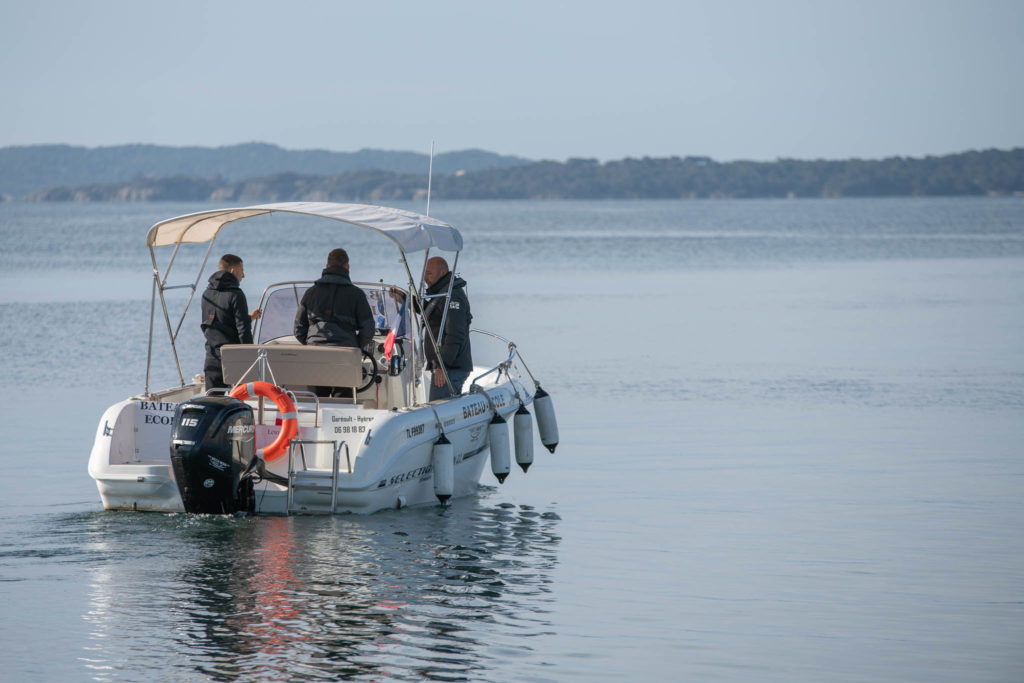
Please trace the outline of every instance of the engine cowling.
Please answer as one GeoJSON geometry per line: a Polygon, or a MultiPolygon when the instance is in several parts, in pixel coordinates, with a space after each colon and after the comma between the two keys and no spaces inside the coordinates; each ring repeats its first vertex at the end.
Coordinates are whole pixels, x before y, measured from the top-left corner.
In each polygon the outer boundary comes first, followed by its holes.
{"type": "Polygon", "coordinates": [[[172,467],[185,510],[190,513],[221,514],[249,513],[254,511],[253,475],[259,464],[255,449],[254,421],[252,409],[241,401],[228,397],[214,397],[204,396],[179,404],[176,409],[171,431],[170,452],[172,467]]]}

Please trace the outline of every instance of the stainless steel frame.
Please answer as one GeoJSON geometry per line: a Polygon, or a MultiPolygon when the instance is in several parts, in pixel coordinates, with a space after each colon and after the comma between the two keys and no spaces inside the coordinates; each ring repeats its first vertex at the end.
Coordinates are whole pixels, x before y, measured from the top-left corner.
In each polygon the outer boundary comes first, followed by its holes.
{"type": "MultiPolygon", "coordinates": [[[[180,241],[176,243],[162,278],[154,246],[149,246],[153,270],[153,289],[152,293],[144,396],[151,396],[150,386],[153,345],[153,330],[156,311],[156,300],[158,294],[181,387],[186,386],[176,345],[177,337],[192,302],[200,280],[207,264],[216,239],[215,234],[210,240],[201,266],[194,282],[190,284],[168,286],[167,281],[181,245],[180,241]],[[168,290],[190,288],[190,294],[176,327],[172,327],[166,299],[164,293],[168,290]]],[[[440,340],[436,340],[424,315],[425,309],[420,292],[424,285],[424,275],[430,252],[429,248],[425,249],[423,265],[418,286],[412,274],[405,251],[401,245],[388,236],[394,242],[400,254],[400,259],[408,279],[407,293],[419,310],[419,315],[411,314],[410,318],[416,321],[411,335],[412,343],[411,353],[415,367],[425,368],[425,353],[416,340],[423,336],[436,350],[440,358],[440,340]]],[[[452,385],[442,364],[440,369],[450,390],[452,385]]],[[[450,296],[455,270],[453,265],[451,280],[447,296],[450,296]]],[[[453,263],[457,264],[460,252],[456,250],[453,263]]],[[[355,227],[366,227],[356,224],[346,223],[355,227]]],[[[374,286],[378,283],[359,283],[374,286]]],[[[442,334],[445,320],[442,316],[442,334]]],[[[261,297],[261,311],[264,302],[261,297]]],[[[413,390],[414,405],[416,400],[413,390]]]]}
{"type": "Polygon", "coordinates": [[[493,373],[497,372],[499,376],[502,371],[507,372],[515,360],[518,359],[517,365],[521,364],[523,368],[534,384],[535,388],[540,388],[540,384],[532,374],[518,350],[515,343],[495,333],[480,329],[472,328],[469,332],[494,338],[507,344],[508,348],[508,355],[506,359],[483,373],[473,378],[470,385],[470,391],[477,386],[477,381],[493,373]]]}

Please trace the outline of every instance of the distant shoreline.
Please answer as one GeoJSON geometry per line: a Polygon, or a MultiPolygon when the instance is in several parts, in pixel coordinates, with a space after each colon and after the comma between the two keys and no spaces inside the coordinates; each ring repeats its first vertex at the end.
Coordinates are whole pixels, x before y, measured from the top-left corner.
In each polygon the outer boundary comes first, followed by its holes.
{"type": "MultiPolygon", "coordinates": [[[[593,158],[535,162],[474,150],[450,154],[444,166],[436,166],[431,195],[437,199],[733,199],[980,196],[1024,196],[1024,147],[1011,150],[989,150],[920,158],[895,157],[881,160],[806,161],[783,159],[772,162],[733,161],[720,163],[708,157],[626,159],[601,163],[593,158]],[[475,164],[475,170],[459,169],[459,163],[475,164]]],[[[373,168],[357,168],[335,173],[310,173],[291,170],[261,173],[257,170],[298,164],[320,168],[356,163],[387,165],[398,160],[403,170],[418,161],[394,153],[364,154],[358,162],[350,156],[323,158],[311,156],[296,157],[273,146],[257,145],[245,148],[197,149],[182,158],[169,159],[168,148],[124,148],[115,152],[107,149],[103,158],[78,157],[78,166],[61,168],[53,177],[80,177],[92,167],[91,179],[131,172],[135,175],[106,182],[52,183],[21,195],[4,189],[4,181],[15,174],[4,154],[13,148],[0,149],[0,193],[6,201],[51,202],[135,202],[168,201],[255,202],[286,201],[347,201],[381,203],[423,200],[427,191],[426,173],[373,168]],[[139,169],[186,168],[194,172],[163,174],[139,169]],[[226,169],[239,176],[235,180],[227,176],[226,169]]],[[[60,161],[60,149],[45,148],[46,164],[36,158],[37,172],[60,161]]],[[[21,164],[32,164],[28,148],[19,148],[21,164]]]]}
{"type": "MultiPolygon", "coordinates": [[[[726,197],[632,198],[599,197],[586,199],[578,198],[457,198],[432,196],[432,201],[459,202],[592,202],[623,203],[632,201],[689,202],[755,202],[759,201],[788,202],[887,200],[973,199],[979,201],[1024,200],[1024,191],[1009,194],[961,195],[916,195],[792,197],[726,197]]],[[[400,209],[402,204],[425,201],[425,196],[410,199],[372,200],[344,198],[316,199],[241,198],[234,200],[202,199],[170,199],[166,198],[148,199],[101,199],[85,198],[63,199],[24,199],[0,198],[0,205],[77,204],[137,205],[150,203],[193,204],[216,206],[269,203],[281,201],[328,201],[342,203],[392,205],[400,209]]]]}

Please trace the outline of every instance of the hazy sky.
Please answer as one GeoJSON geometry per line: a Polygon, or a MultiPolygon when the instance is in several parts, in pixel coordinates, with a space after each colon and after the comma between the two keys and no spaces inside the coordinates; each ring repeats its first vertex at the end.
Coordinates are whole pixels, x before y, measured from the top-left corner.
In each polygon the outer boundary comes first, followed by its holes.
{"type": "Polygon", "coordinates": [[[979,148],[1024,147],[1024,1],[792,0],[565,2],[291,1],[0,0],[0,146],[61,142],[89,146],[135,143],[211,146],[261,140],[294,149],[321,148],[343,151],[371,148],[428,151],[432,139],[440,152],[475,147],[534,158],[708,155],[717,159],[832,158],[941,154],[979,148]]]}

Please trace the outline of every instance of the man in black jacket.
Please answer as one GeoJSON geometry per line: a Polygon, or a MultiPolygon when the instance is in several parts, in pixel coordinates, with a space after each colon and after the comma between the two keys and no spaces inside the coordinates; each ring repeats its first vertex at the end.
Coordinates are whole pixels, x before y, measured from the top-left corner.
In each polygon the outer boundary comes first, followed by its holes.
{"type": "MultiPolygon", "coordinates": [[[[424,279],[428,287],[425,293],[425,315],[435,342],[441,346],[441,363],[426,334],[423,341],[427,357],[427,369],[434,370],[428,399],[432,401],[452,396],[445,381],[445,373],[438,371],[438,367],[442,362],[456,396],[461,394],[463,385],[473,369],[470,340],[470,326],[472,317],[464,280],[450,273],[447,262],[442,257],[433,257],[428,260],[424,274],[424,279]],[[445,311],[445,297],[452,277],[455,277],[450,301],[447,306],[448,314],[444,321],[445,334],[439,335],[445,311]]],[[[399,306],[404,300],[404,295],[398,289],[392,288],[391,293],[399,306]]],[[[421,312],[417,300],[413,300],[416,313],[421,312]]]]}
{"type": "MultiPolygon", "coordinates": [[[[425,293],[427,298],[437,294],[436,298],[428,298],[424,306],[425,315],[433,335],[441,350],[440,357],[455,395],[461,394],[463,385],[473,369],[470,340],[470,326],[472,318],[468,297],[465,290],[466,282],[449,271],[447,262],[442,257],[432,257],[428,261],[424,276],[428,288],[425,293]],[[448,291],[450,280],[455,277],[450,300],[447,304],[447,316],[445,317],[445,295],[448,291]],[[442,318],[444,318],[444,333],[441,333],[442,318]]],[[[427,350],[428,368],[434,371],[428,400],[447,398],[453,395],[449,390],[443,373],[438,370],[439,362],[436,354],[428,341],[425,345],[427,350]]]]}
{"type": "Polygon", "coordinates": [[[225,344],[251,344],[253,340],[251,323],[260,317],[259,309],[248,313],[246,297],[240,287],[240,282],[244,277],[244,265],[241,258],[232,254],[226,254],[219,260],[218,269],[209,279],[209,286],[202,296],[201,306],[202,318],[201,327],[206,338],[206,354],[204,370],[207,389],[227,386],[223,379],[220,348],[225,344]]]}
{"type": "Polygon", "coordinates": [[[360,288],[352,284],[349,274],[349,258],[345,249],[331,250],[321,277],[303,294],[294,323],[294,333],[300,344],[341,346],[362,348],[372,340],[375,328],[374,319],[365,295],[360,288]]]}

